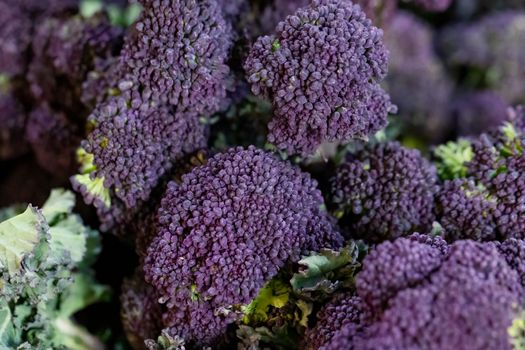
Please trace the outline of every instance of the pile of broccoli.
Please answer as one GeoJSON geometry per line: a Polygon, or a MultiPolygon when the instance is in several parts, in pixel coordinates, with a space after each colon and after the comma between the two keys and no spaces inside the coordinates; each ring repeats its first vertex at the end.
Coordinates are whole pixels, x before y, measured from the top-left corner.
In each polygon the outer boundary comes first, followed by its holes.
{"type": "Polygon", "coordinates": [[[0,278],[0,349],[145,350],[224,349],[373,350],[440,349],[447,350],[525,349],[525,106],[524,63],[525,7],[520,1],[422,0],[0,0],[0,207],[0,278]]]}

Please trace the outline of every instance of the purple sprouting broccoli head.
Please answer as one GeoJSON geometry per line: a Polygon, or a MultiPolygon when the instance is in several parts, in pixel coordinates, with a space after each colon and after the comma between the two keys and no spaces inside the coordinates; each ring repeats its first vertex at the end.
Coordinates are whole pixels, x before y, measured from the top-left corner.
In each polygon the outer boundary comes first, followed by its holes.
{"type": "Polygon", "coordinates": [[[279,23],[273,35],[260,37],[253,46],[244,64],[248,80],[251,84],[253,93],[269,98],[273,102],[274,116],[270,123],[268,140],[279,148],[291,153],[311,154],[324,142],[346,141],[352,138],[362,138],[377,131],[386,125],[388,112],[394,108],[388,96],[379,85],[387,70],[388,52],[383,44],[383,32],[372,25],[359,6],[344,0],[314,0],[310,5],[299,10],[279,23]]]}
{"type": "Polygon", "coordinates": [[[523,153],[525,142],[525,116],[523,108],[509,109],[509,121],[502,126],[471,140],[463,140],[443,146],[444,151],[439,152],[444,167],[457,170],[443,173],[449,175],[437,198],[436,209],[437,218],[445,228],[447,239],[469,238],[485,240],[515,238],[524,239],[525,225],[525,209],[523,205],[525,201],[525,157],[523,153]]]}
{"type": "Polygon", "coordinates": [[[435,167],[421,155],[419,151],[405,148],[396,142],[368,146],[362,150],[348,156],[346,160],[337,170],[335,176],[331,179],[332,198],[341,219],[341,223],[351,235],[375,242],[394,238],[411,233],[418,230],[424,231],[429,230],[434,219],[433,211],[434,203],[434,196],[437,191],[437,175],[435,167]]]}
{"type": "Polygon", "coordinates": [[[172,168],[174,162],[185,154],[205,146],[206,140],[205,125],[199,122],[198,116],[187,113],[180,113],[175,108],[155,103],[147,94],[132,90],[127,90],[97,106],[87,122],[93,127],[86,140],[82,142],[82,149],[79,155],[83,164],[80,175],[76,175],[72,179],[75,188],[83,194],[86,203],[92,203],[98,208],[103,230],[108,230],[125,221],[127,216],[126,210],[130,213],[135,212],[140,205],[149,199],[151,193],[159,183],[164,175],[172,168]]]}
{"type": "Polygon", "coordinates": [[[508,103],[500,96],[496,93],[492,91],[477,91],[459,95],[452,105],[452,112],[457,125],[459,136],[477,136],[494,128],[503,124],[508,117],[507,111],[509,107],[508,103]]]}
{"type": "Polygon", "coordinates": [[[339,247],[343,239],[335,229],[333,222],[322,208],[323,199],[316,182],[298,168],[280,160],[275,156],[253,147],[245,149],[239,147],[220,153],[182,177],[181,183],[170,183],[157,215],[158,220],[156,236],[152,239],[144,264],[145,278],[158,291],[161,301],[168,309],[164,317],[165,327],[169,327],[170,333],[199,344],[212,344],[223,335],[228,324],[242,318],[242,309],[256,297],[260,289],[288,263],[298,261],[302,254],[325,247],[339,247]]]}
{"type": "Polygon", "coordinates": [[[226,63],[232,43],[232,28],[224,19],[221,8],[216,0],[197,1],[193,0],[169,0],[165,1],[141,0],[144,9],[125,45],[120,60],[123,73],[121,83],[132,84],[150,92],[153,99],[176,106],[180,110],[189,110],[207,115],[216,112],[224,105],[228,85],[229,68],[226,63]]]}
{"type": "Polygon", "coordinates": [[[525,34],[525,14],[514,11],[504,11],[490,14],[472,23],[462,23],[453,25],[443,30],[440,39],[440,46],[446,61],[450,66],[465,69],[468,80],[473,82],[474,88],[487,88],[496,92],[507,101],[512,104],[525,102],[523,91],[525,90],[524,82],[521,78],[525,73],[525,52],[521,45],[516,45],[525,34]]]}
{"type": "Polygon", "coordinates": [[[445,238],[450,241],[461,239],[486,240],[493,240],[498,238],[498,232],[496,220],[497,210],[497,202],[484,187],[476,183],[475,179],[457,179],[445,181],[436,198],[436,215],[445,232],[445,238]]]}
{"type": "Polygon", "coordinates": [[[81,155],[87,162],[82,174],[73,178],[74,185],[83,193],[86,201],[97,206],[103,230],[109,230],[127,223],[138,211],[180,157],[205,146],[207,139],[207,127],[198,119],[219,109],[225,97],[229,70],[226,64],[231,44],[231,28],[223,19],[221,10],[215,1],[156,1],[144,0],[142,13],[133,30],[129,32],[117,66],[111,66],[116,62],[111,58],[97,61],[84,86],[83,101],[99,102],[89,120],[92,131],[82,146],[81,155]],[[96,97],[97,86],[102,88],[103,98],[96,97]]]}
{"type": "Polygon", "coordinates": [[[432,29],[424,22],[408,12],[398,11],[386,26],[385,31],[385,43],[390,52],[389,71],[385,81],[385,88],[398,108],[398,115],[405,131],[417,137],[424,138],[426,142],[435,143],[442,142],[450,131],[452,122],[449,111],[449,102],[452,91],[452,83],[448,77],[442,64],[434,49],[432,29]]]}
{"type": "MultiPolygon", "coordinates": [[[[301,7],[306,7],[310,4],[311,0],[271,0],[262,10],[262,12],[256,26],[257,26],[256,31],[264,35],[268,35],[272,33],[280,22],[286,19],[287,16],[292,15],[301,7]]],[[[388,22],[388,21],[395,12],[397,5],[397,0],[354,0],[353,3],[360,6],[365,13],[376,25],[388,22]]]]}
{"type": "Polygon", "coordinates": [[[278,23],[286,19],[287,16],[292,15],[296,12],[299,8],[308,6],[310,2],[309,0],[273,0],[268,3],[264,9],[263,9],[258,23],[260,27],[258,31],[262,34],[267,35],[271,34],[275,29],[277,27],[278,23]]]}
{"type": "Polygon", "coordinates": [[[363,270],[358,274],[356,282],[356,296],[347,300],[362,301],[352,309],[361,311],[361,318],[350,312],[342,322],[340,315],[341,308],[326,307],[322,315],[319,333],[320,339],[327,331],[334,336],[318,348],[327,350],[347,348],[352,349],[512,349],[508,331],[523,306],[523,278],[524,264],[522,258],[525,251],[524,241],[510,240],[500,243],[483,243],[472,241],[459,241],[449,245],[439,237],[415,235],[378,245],[363,261],[363,270]],[[339,326],[336,332],[330,332],[332,324],[325,319],[332,320],[339,326]],[[331,312],[334,317],[326,316],[326,312],[331,312]]]}

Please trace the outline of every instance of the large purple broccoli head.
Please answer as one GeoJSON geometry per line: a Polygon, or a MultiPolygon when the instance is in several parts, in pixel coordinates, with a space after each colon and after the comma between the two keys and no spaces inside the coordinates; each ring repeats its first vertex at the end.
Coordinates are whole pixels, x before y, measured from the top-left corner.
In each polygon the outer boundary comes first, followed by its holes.
{"type": "Polygon", "coordinates": [[[216,112],[221,107],[226,95],[229,69],[225,62],[228,58],[232,39],[231,27],[224,20],[221,9],[216,0],[185,0],[181,1],[171,0],[141,0],[144,7],[141,16],[135,26],[135,32],[128,37],[120,61],[125,74],[122,79],[138,85],[151,92],[151,98],[174,105],[181,110],[186,109],[205,114],[216,112]]]}
{"type": "Polygon", "coordinates": [[[342,218],[341,222],[348,230],[350,234],[375,242],[394,238],[411,233],[418,230],[424,231],[429,230],[434,219],[433,211],[434,195],[437,191],[437,176],[435,168],[416,150],[406,149],[396,142],[368,146],[355,154],[349,155],[347,159],[339,168],[335,176],[331,181],[333,202],[337,205],[337,209],[342,218]]]}
{"type": "Polygon", "coordinates": [[[447,62],[451,67],[465,68],[468,75],[468,81],[473,81],[476,88],[491,88],[510,103],[520,103],[525,101],[523,93],[525,88],[522,77],[525,73],[525,51],[518,44],[525,34],[525,14],[514,11],[504,11],[491,14],[473,23],[468,24],[460,23],[447,28],[443,31],[440,40],[440,46],[447,62]]]}
{"type": "Polygon", "coordinates": [[[358,5],[342,0],[315,0],[307,7],[301,9],[278,24],[274,35],[260,37],[253,46],[244,66],[253,92],[257,95],[264,95],[273,101],[274,117],[270,123],[268,141],[291,153],[310,154],[324,142],[345,141],[351,138],[365,137],[385,126],[388,112],[393,108],[387,95],[377,84],[386,76],[388,53],[382,42],[383,32],[372,25],[358,5]]]}
{"type": "Polygon", "coordinates": [[[288,262],[298,260],[303,253],[323,247],[339,246],[342,242],[341,236],[335,231],[332,221],[322,209],[323,199],[316,182],[298,168],[292,166],[263,151],[250,147],[246,149],[235,148],[211,158],[205,165],[196,168],[182,177],[182,183],[170,183],[158,213],[158,231],[149,248],[144,267],[146,278],[159,292],[162,300],[170,310],[165,317],[165,322],[173,334],[179,335],[189,341],[208,344],[223,333],[227,324],[239,317],[239,311],[253,300],[261,288],[288,262]]]}
{"type": "Polygon", "coordinates": [[[450,131],[451,120],[448,108],[452,90],[452,84],[446,74],[445,70],[433,48],[433,33],[431,28],[421,20],[407,12],[398,11],[387,26],[385,30],[385,42],[390,51],[389,72],[385,80],[385,88],[398,108],[399,119],[403,122],[403,127],[411,134],[432,142],[441,142],[450,131]]]}
{"type": "Polygon", "coordinates": [[[522,241],[510,240],[502,244],[494,243],[479,243],[472,241],[459,241],[449,246],[441,239],[427,236],[416,235],[379,245],[363,262],[363,269],[357,278],[357,295],[364,303],[355,309],[361,308],[364,322],[355,322],[355,316],[351,312],[346,322],[338,320],[337,309],[332,308],[336,322],[343,325],[321,349],[353,349],[511,349],[508,330],[522,305],[523,290],[522,282],[523,260],[519,260],[524,250],[522,241]]]}

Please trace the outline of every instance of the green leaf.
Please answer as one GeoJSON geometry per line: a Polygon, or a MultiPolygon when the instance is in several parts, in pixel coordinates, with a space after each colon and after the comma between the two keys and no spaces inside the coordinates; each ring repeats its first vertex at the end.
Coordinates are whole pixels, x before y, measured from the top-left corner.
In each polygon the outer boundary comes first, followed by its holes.
{"type": "Polygon", "coordinates": [[[298,300],[296,304],[298,308],[301,312],[300,317],[296,318],[298,319],[298,324],[303,327],[308,327],[308,319],[313,309],[313,304],[307,302],[303,300],[298,300]]]}
{"type": "Polygon", "coordinates": [[[456,142],[448,142],[448,143],[437,147],[434,152],[437,159],[436,165],[439,176],[443,180],[449,180],[466,177],[468,170],[467,163],[473,159],[474,155],[471,143],[467,140],[461,139],[456,142]]]}
{"type": "Polygon", "coordinates": [[[23,213],[0,223],[0,268],[6,268],[11,276],[20,271],[21,267],[21,263],[25,256],[31,253],[39,242],[42,233],[45,233],[44,229],[45,225],[44,218],[38,210],[30,205],[23,213]]]}
{"type": "Polygon", "coordinates": [[[69,191],[62,189],[54,189],[45,203],[42,208],[42,213],[50,225],[53,225],[59,216],[66,214],[71,214],[73,210],[75,203],[75,197],[73,193],[69,191]]]}
{"type": "Polygon", "coordinates": [[[80,4],[80,8],[79,11],[81,15],[85,18],[87,18],[91,17],[98,12],[102,10],[104,5],[102,0],[82,0],[80,4]]]}
{"type": "Polygon", "coordinates": [[[79,217],[75,216],[70,216],[59,222],[54,226],[50,227],[49,231],[50,235],[50,241],[49,241],[52,257],[56,261],[60,261],[67,253],[73,262],[78,263],[82,261],[86,253],[87,247],[86,227],[82,223],[79,217]]]}
{"type": "Polygon", "coordinates": [[[83,327],[67,318],[59,318],[55,320],[54,325],[57,331],[52,343],[60,349],[77,350],[105,350],[104,344],[96,337],[91,334],[83,327]]]}
{"type": "Polygon", "coordinates": [[[65,318],[69,317],[78,311],[98,302],[105,302],[109,301],[111,293],[108,287],[98,284],[94,281],[93,277],[85,273],[77,273],[72,276],[74,281],[63,294],[59,312],[60,317],[65,318]]]}
{"type": "Polygon", "coordinates": [[[270,306],[277,308],[283,308],[289,300],[291,289],[289,285],[278,278],[274,278],[264,287],[260,290],[258,296],[249,304],[243,307],[244,316],[242,321],[247,324],[262,322],[266,321],[268,318],[268,311],[270,310],[270,306]]]}
{"type": "Polygon", "coordinates": [[[11,311],[9,307],[5,302],[0,305],[0,344],[4,349],[8,349],[10,345],[18,343],[13,324],[13,319],[11,311]]]}
{"type": "Polygon", "coordinates": [[[299,272],[294,274],[290,282],[294,292],[301,294],[318,291],[324,293],[330,294],[341,287],[345,287],[353,284],[353,279],[355,271],[359,265],[357,261],[359,254],[358,244],[352,243],[337,251],[328,249],[324,249],[314,255],[306,257],[299,261],[301,268],[299,272]]]}

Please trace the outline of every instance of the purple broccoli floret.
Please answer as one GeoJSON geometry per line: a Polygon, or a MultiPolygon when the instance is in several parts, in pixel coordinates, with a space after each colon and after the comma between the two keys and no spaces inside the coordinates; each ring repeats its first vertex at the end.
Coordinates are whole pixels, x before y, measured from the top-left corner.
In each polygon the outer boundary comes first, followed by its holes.
{"type": "Polygon", "coordinates": [[[497,202],[483,186],[478,186],[473,179],[456,179],[445,182],[436,198],[436,214],[445,231],[445,238],[450,241],[461,239],[486,240],[493,240],[497,238],[498,231],[495,217],[497,210],[497,202]]]}
{"type": "MultiPolygon", "coordinates": [[[[486,349],[512,349],[507,331],[523,305],[524,286],[522,276],[525,265],[520,258],[524,253],[524,242],[517,240],[509,240],[501,244],[488,242],[460,241],[448,245],[441,238],[417,235],[380,244],[363,260],[363,271],[357,276],[356,293],[363,303],[353,309],[361,308],[364,322],[356,324],[354,312],[349,314],[347,322],[341,321],[337,308],[325,308],[334,316],[323,315],[323,319],[333,320],[334,324],[343,324],[335,334],[319,348],[328,350],[335,349],[486,349]],[[371,304],[365,300],[377,300],[371,304]]],[[[324,329],[330,329],[328,324],[324,329]]]]}
{"type": "Polygon", "coordinates": [[[525,159],[523,152],[525,141],[525,116],[523,108],[508,109],[508,121],[502,126],[473,139],[460,141],[465,145],[466,158],[459,157],[457,167],[463,168],[456,180],[452,182],[446,182],[437,198],[436,212],[438,219],[446,229],[450,239],[471,238],[484,240],[518,238],[524,238],[525,221],[524,217],[525,211],[523,204],[525,200],[525,179],[523,175],[525,167],[525,159]]]}
{"type": "Polygon", "coordinates": [[[365,137],[385,126],[388,112],[393,109],[388,96],[377,84],[386,76],[388,53],[382,42],[383,32],[372,25],[358,5],[342,0],[315,0],[308,6],[301,9],[278,24],[274,35],[260,37],[253,46],[244,66],[254,94],[266,96],[274,103],[274,117],[270,123],[268,140],[279,148],[291,153],[311,154],[324,142],[347,141],[348,139],[365,137]]]}
{"type": "Polygon", "coordinates": [[[375,242],[394,238],[417,231],[425,231],[429,230],[434,219],[433,211],[434,201],[434,196],[437,191],[437,178],[436,169],[416,150],[411,150],[403,147],[398,143],[392,142],[368,147],[354,154],[350,154],[346,160],[338,169],[331,183],[333,201],[342,217],[341,224],[346,227],[351,235],[364,238],[375,242]]]}
{"type": "Polygon", "coordinates": [[[448,108],[452,90],[452,85],[434,49],[432,28],[412,14],[399,10],[385,27],[385,42],[390,52],[389,71],[385,81],[385,88],[398,108],[399,117],[408,133],[434,143],[442,141],[450,130],[452,122],[448,108]]]}
{"type": "Polygon", "coordinates": [[[50,173],[67,178],[76,169],[75,150],[81,142],[81,132],[76,124],[71,122],[63,112],[55,111],[46,103],[44,103],[30,113],[27,123],[25,135],[28,141],[31,145],[34,153],[40,165],[50,173]]]}
{"type": "MultiPolygon", "coordinates": [[[[371,325],[364,336],[355,341],[360,349],[378,349],[388,347],[408,349],[511,349],[507,331],[516,312],[516,306],[520,304],[523,291],[518,275],[507,263],[494,244],[469,241],[461,241],[451,245],[449,253],[440,267],[418,285],[412,285],[391,298],[387,308],[375,323],[371,325]]],[[[391,273],[396,273],[396,266],[392,266],[391,273]]]]}
{"type": "MultiPolygon", "coordinates": [[[[257,28],[260,33],[264,35],[271,34],[277,26],[279,22],[283,21],[287,16],[292,15],[300,8],[308,6],[311,1],[309,0],[272,0],[262,10],[258,23],[259,28],[257,28]]],[[[345,0],[360,6],[365,13],[376,25],[388,22],[392,15],[394,14],[397,7],[397,0],[345,0]]]]}
{"type": "Polygon", "coordinates": [[[452,108],[452,112],[457,124],[459,136],[477,136],[494,128],[503,124],[508,117],[507,109],[509,108],[508,103],[498,94],[491,91],[479,91],[477,92],[472,92],[460,95],[454,102],[452,108]]]}
{"type": "MultiPolygon", "coordinates": [[[[122,39],[121,30],[111,26],[105,15],[99,14],[86,19],[79,16],[74,16],[66,19],[56,18],[48,18],[39,25],[34,35],[32,45],[33,57],[29,66],[28,79],[34,99],[38,102],[44,100],[60,106],[66,110],[78,112],[79,97],[82,92],[82,85],[89,72],[95,68],[95,61],[112,57],[117,54],[120,49],[122,39]]],[[[84,117],[88,114],[84,111],[84,117]]]]}
{"type": "Polygon", "coordinates": [[[134,32],[129,36],[122,52],[120,62],[123,72],[121,83],[134,85],[151,93],[151,99],[174,105],[180,110],[188,110],[206,115],[216,112],[221,108],[226,97],[229,73],[229,68],[226,63],[232,43],[232,30],[229,24],[225,21],[220,7],[216,0],[205,0],[201,1],[189,0],[178,1],[172,0],[142,0],[143,10],[141,16],[135,25],[134,32]]]}
{"type": "Polygon", "coordinates": [[[86,201],[97,206],[103,230],[118,230],[130,222],[146,203],[152,191],[160,185],[178,159],[206,145],[208,128],[200,119],[221,108],[225,99],[229,70],[225,62],[228,58],[232,38],[231,28],[224,20],[220,9],[216,1],[156,1],[144,0],[142,15],[128,35],[117,66],[112,66],[114,59],[98,60],[84,87],[83,101],[98,104],[89,119],[92,131],[82,146],[92,161],[92,171],[73,178],[75,188],[82,192],[86,201]]]}
{"type": "Polygon", "coordinates": [[[152,191],[172,167],[174,162],[186,152],[191,152],[206,145],[205,126],[199,122],[198,117],[179,112],[175,109],[164,105],[158,105],[151,100],[149,95],[130,90],[99,105],[90,116],[89,123],[95,126],[86,140],[82,142],[83,150],[93,157],[93,169],[89,174],[90,179],[101,181],[111,197],[105,200],[96,197],[88,188],[92,183],[81,177],[74,177],[75,186],[85,195],[85,201],[94,202],[98,209],[103,228],[107,230],[127,221],[127,217],[148,200],[152,191]]]}
{"type": "Polygon", "coordinates": [[[170,328],[170,332],[187,340],[201,344],[211,344],[224,334],[227,325],[242,316],[239,312],[242,306],[248,305],[256,296],[259,290],[289,262],[298,261],[302,254],[325,247],[336,247],[342,245],[342,238],[335,229],[332,221],[322,209],[323,199],[316,182],[305,173],[272,155],[252,147],[246,149],[234,148],[213,157],[204,165],[197,167],[182,177],[181,183],[170,183],[158,213],[157,233],[149,247],[144,266],[146,280],[156,288],[163,302],[169,310],[165,316],[165,326],[170,328]]]}
{"type": "MultiPolygon", "coordinates": [[[[356,335],[369,321],[368,319],[369,315],[360,298],[351,294],[337,294],[334,298],[324,305],[316,315],[316,322],[313,328],[307,329],[304,339],[304,349],[311,350],[316,350],[325,344],[330,341],[334,343],[333,337],[344,329],[346,335],[351,333],[356,335]]],[[[345,349],[350,347],[343,346],[339,349],[345,349]]]]}
{"type": "Polygon", "coordinates": [[[360,298],[367,305],[369,309],[376,313],[384,309],[388,304],[389,300],[399,292],[413,285],[419,283],[440,266],[444,257],[448,252],[448,247],[445,241],[439,237],[432,238],[422,235],[412,235],[405,239],[399,239],[392,242],[385,242],[376,247],[367,257],[366,263],[358,276],[356,284],[360,298]]]}

